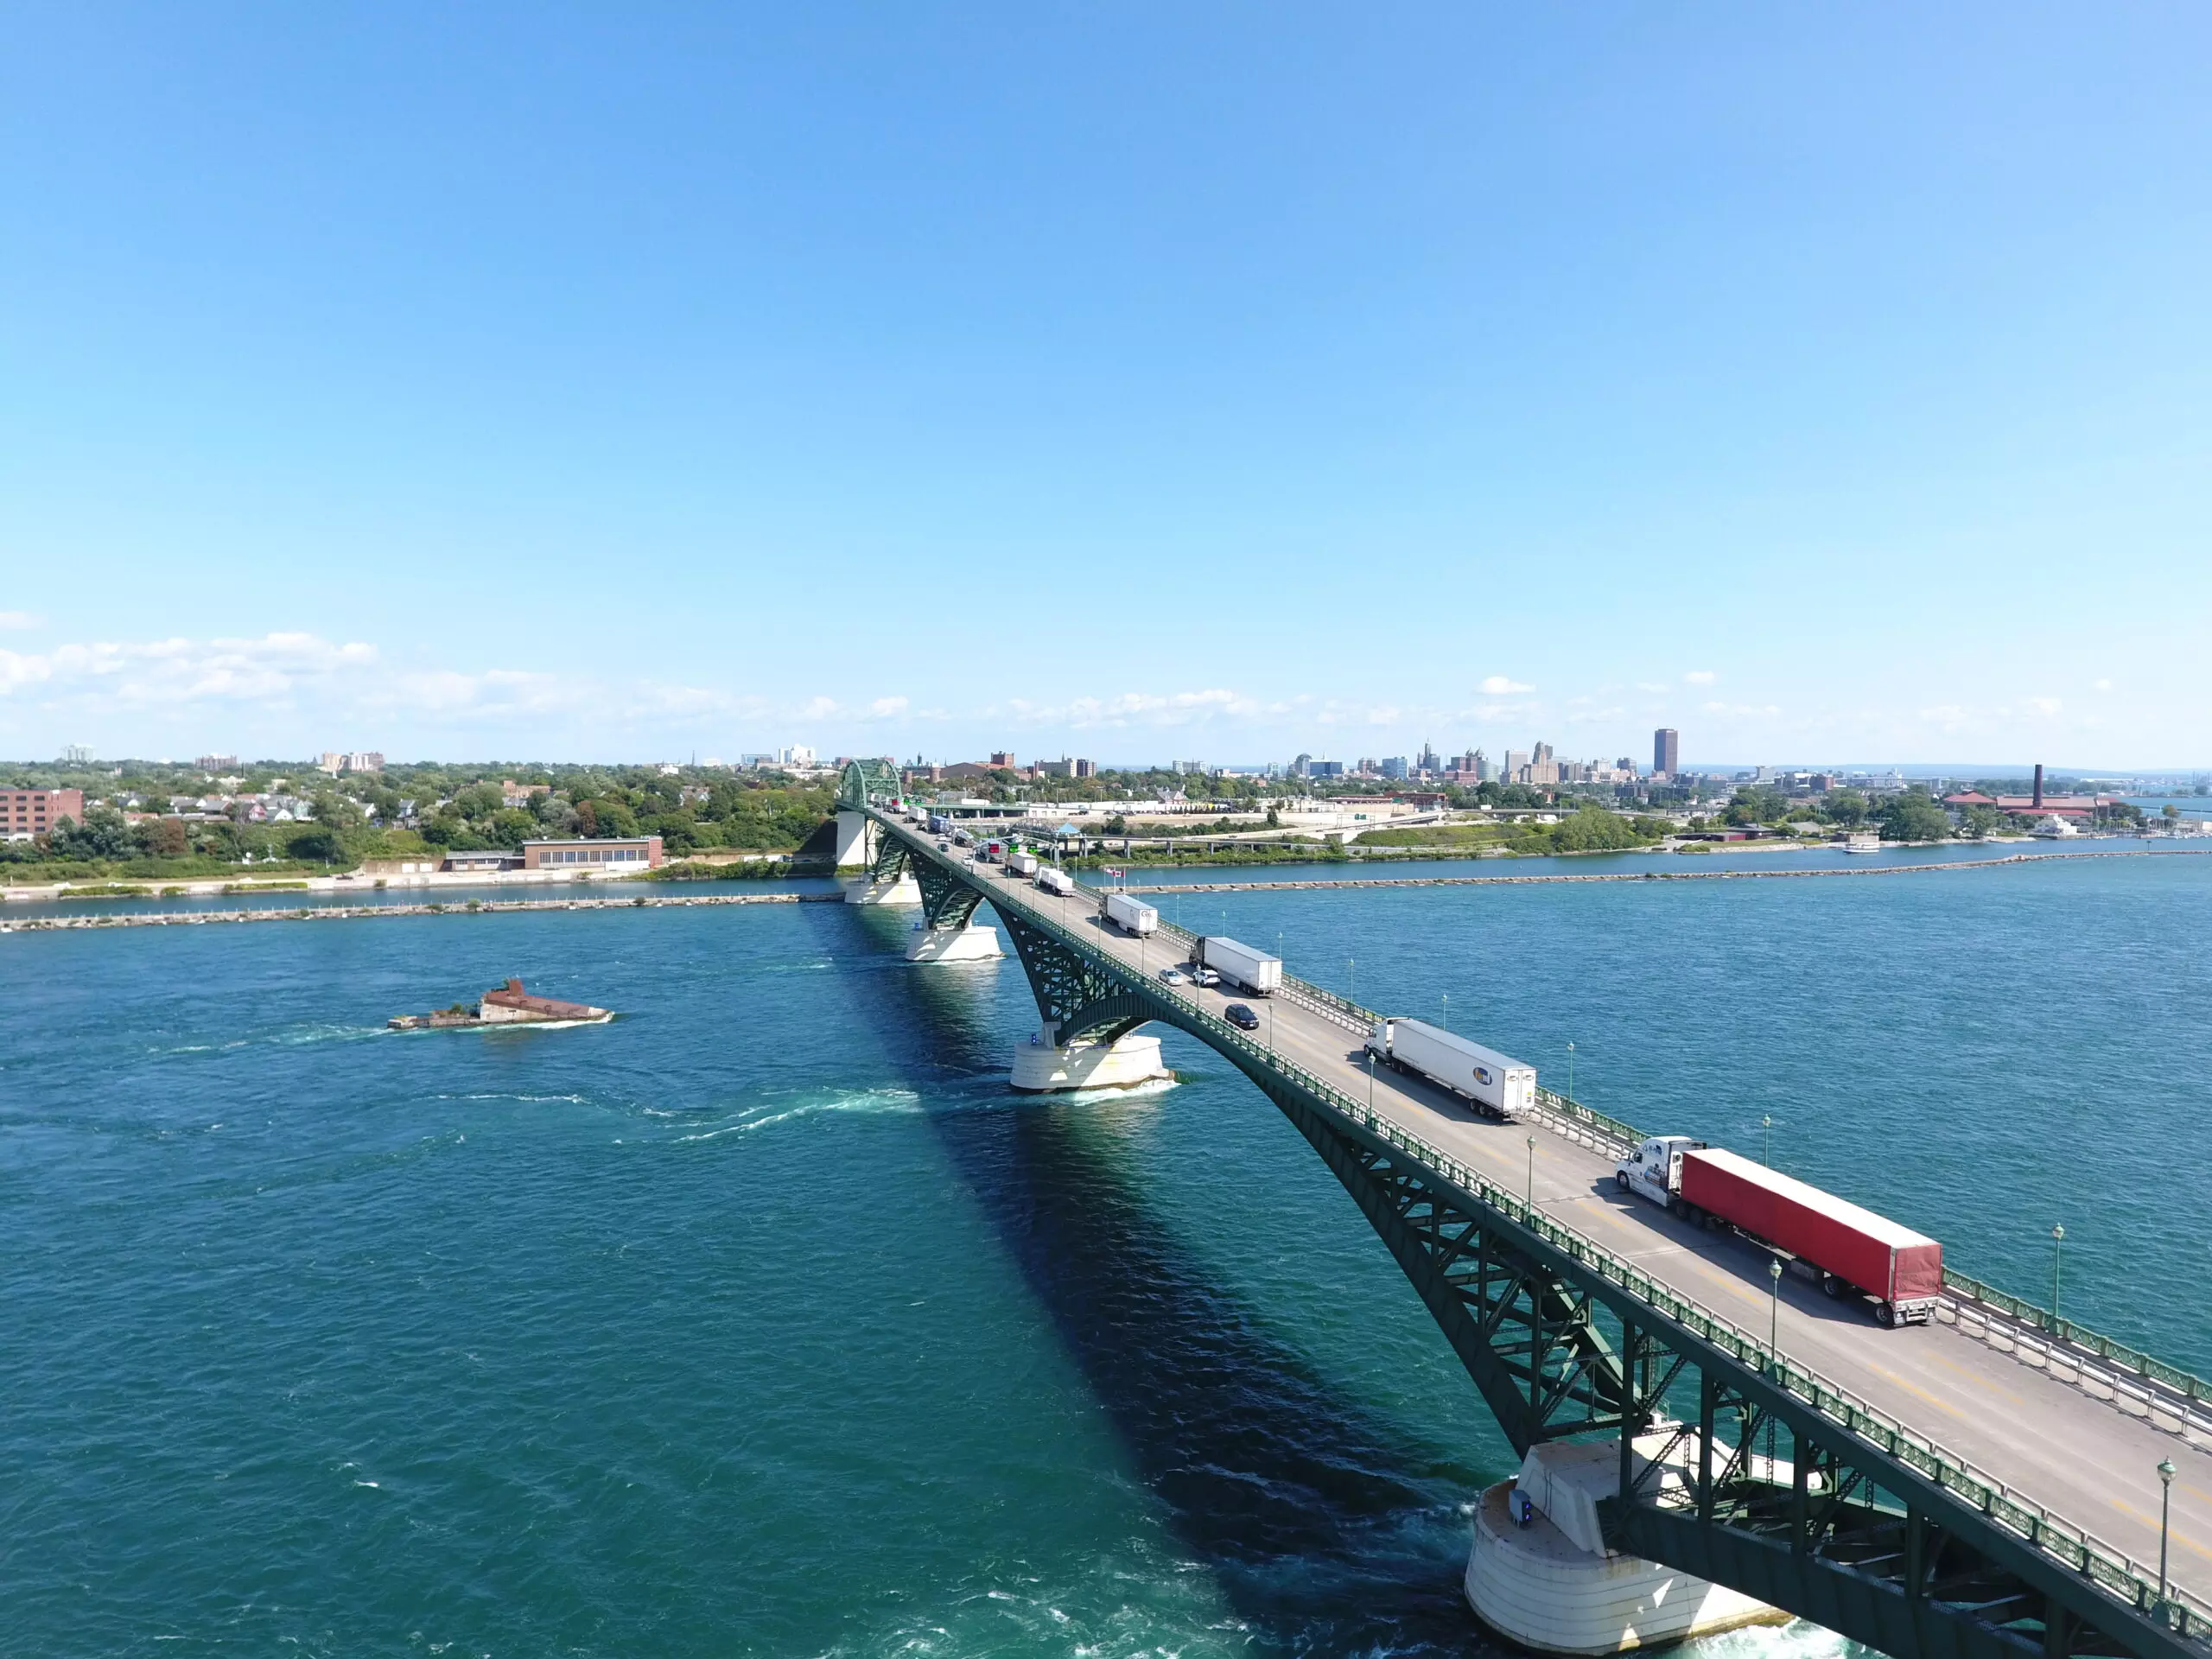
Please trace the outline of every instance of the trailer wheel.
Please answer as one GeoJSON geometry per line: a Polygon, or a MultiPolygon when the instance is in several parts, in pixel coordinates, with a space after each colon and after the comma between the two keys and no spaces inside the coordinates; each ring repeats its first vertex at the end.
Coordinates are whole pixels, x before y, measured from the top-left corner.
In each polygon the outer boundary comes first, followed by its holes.
{"type": "Polygon", "coordinates": [[[1688,1219],[1688,1206],[1686,1201],[1677,1198],[1673,1198],[1669,1200],[1668,1205],[1669,1212],[1678,1219],[1688,1219]]]}
{"type": "Polygon", "coordinates": [[[1821,1289],[1829,1298],[1840,1298],[1846,1289],[1843,1282],[1835,1274],[1824,1272],[1821,1276],[1821,1289]]]}
{"type": "Polygon", "coordinates": [[[1877,1305],[1876,1314],[1878,1323],[1885,1328],[1893,1328],[1897,1322],[1897,1313],[1894,1306],[1886,1300],[1877,1305]]]}
{"type": "Polygon", "coordinates": [[[1628,1191],[1630,1186],[1630,1179],[1624,1173],[1616,1171],[1616,1182],[1618,1190],[1624,1192],[1628,1191]]]}

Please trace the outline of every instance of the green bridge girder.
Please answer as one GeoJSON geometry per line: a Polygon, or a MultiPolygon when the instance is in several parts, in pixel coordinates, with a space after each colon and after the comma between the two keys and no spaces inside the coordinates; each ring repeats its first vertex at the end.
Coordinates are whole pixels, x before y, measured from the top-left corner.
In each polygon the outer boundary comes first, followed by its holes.
{"type": "Polygon", "coordinates": [[[872,817],[916,874],[932,918],[992,901],[1006,925],[1055,1039],[1115,1036],[1154,1020],[1188,1033],[1236,1065],[1273,1102],[1335,1173],[1420,1296],[1515,1449],[1570,1436],[1618,1436],[1622,1494],[1600,1506],[1612,1547],[1738,1589],[1900,1659],[2209,1659],[2201,1624],[2135,1584],[2132,1598],[2009,1526],[1867,1425],[1841,1421],[1789,1389],[1763,1354],[1740,1351],[1600,1270],[1598,1249],[1470,1173],[1453,1173],[1399,1142],[1394,1127],[1224,1023],[1188,1006],[1087,939],[1013,903],[987,878],[975,874],[864,796],[872,817]],[[1662,1456],[1637,1470],[1630,1448],[1656,1434],[1662,1456]],[[1671,1486],[1662,1471],[1669,1446],[1685,1455],[1671,1486]]]}

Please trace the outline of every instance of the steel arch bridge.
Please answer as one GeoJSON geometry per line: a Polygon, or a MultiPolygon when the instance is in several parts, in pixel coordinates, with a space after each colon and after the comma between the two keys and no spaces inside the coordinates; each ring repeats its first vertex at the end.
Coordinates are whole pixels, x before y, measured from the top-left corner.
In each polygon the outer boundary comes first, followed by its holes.
{"type": "MultiPolygon", "coordinates": [[[[1578,1437],[1619,1440],[1619,1495],[1599,1506],[1609,1545],[1745,1592],[1885,1653],[1940,1659],[2212,1658],[2212,1611],[1830,1383],[1300,1065],[1175,994],[1015,888],[964,866],[889,810],[899,781],[887,765],[849,766],[839,808],[865,815],[876,834],[873,877],[914,876],[931,930],[963,929],[987,899],[1005,923],[1052,1040],[1110,1039],[1151,1021],[1181,1029],[1232,1063],[1278,1108],[1344,1185],[1425,1305],[1517,1454],[1540,1442],[1578,1437]]],[[[1285,988],[1299,1004],[1359,1029],[1373,1014],[1319,988],[1290,980],[1285,988]]],[[[1554,1127],[1572,1136],[1624,1128],[1547,1092],[1554,1127]]]]}

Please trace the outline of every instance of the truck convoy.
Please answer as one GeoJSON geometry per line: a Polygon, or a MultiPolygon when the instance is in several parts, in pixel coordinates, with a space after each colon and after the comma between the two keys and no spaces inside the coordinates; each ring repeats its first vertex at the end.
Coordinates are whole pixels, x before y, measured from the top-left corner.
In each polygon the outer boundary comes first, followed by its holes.
{"type": "Polygon", "coordinates": [[[1005,857],[1005,865],[1009,875],[1019,877],[1033,877],[1039,870],[1039,861],[1034,855],[1024,850],[1016,849],[1008,850],[1005,857]]]}
{"type": "Polygon", "coordinates": [[[1943,1290],[1942,1246],[1938,1241],[1736,1154],[1681,1135],[1649,1138],[1616,1168],[1617,1186],[1665,1205],[1676,1217],[1705,1225],[1727,1227],[1806,1263],[1828,1295],[1861,1294],[1873,1300],[1877,1318],[1884,1326],[1929,1320],[1943,1290]]]}
{"type": "Polygon", "coordinates": [[[1410,1018],[1378,1018],[1365,1044],[1368,1051],[1384,1064],[1400,1071],[1413,1072],[1470,1100],[1482,1114],[1512,1122],[1532,1111],[1537,1103],[1535,1069],[1440,1027],[1410,1018]]]}
{"type": "Polygon", "coordinates": [[[1039,870],[1035,876],[1035,884],[1040,888],[1063,898],[1074,896],[1075,889],[1074,880],[1058,868],[1046,867],[1039,870]]]}
{"type": "Polygon", "coordinates": [[[1281,960],[1224,936],[1208,936],[1198,940],[1192,958],[1195,967],[1217,974],[1222,981],[1255,995],[1270,995],[1280,988],[1283,971],[1281,960]]]}
{"type": "Polygon", "coordinates": [[[1135,937],[1146,937],[1156,932],[1159,923],[1159,912],[1155,907],[1118,893],[1108,894],[1105,905],[1105,916],[1125,932],[1135,937]]]}

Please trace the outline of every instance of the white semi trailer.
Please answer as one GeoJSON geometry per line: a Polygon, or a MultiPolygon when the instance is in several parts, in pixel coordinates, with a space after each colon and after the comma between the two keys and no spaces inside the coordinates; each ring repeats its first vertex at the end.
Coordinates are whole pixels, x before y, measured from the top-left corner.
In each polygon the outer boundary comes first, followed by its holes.
{"type": "Polygon", "coordinates": [[[1039,868],[1039,861],[1033,854],[1017,849],[1009,850],[1006,855],[1005,865],[1009,875],[1020,877],[1034,877],[1039,868]]]}
{"type": "Polygon", "coordinates": [[[1199,968],[1216,971],[1224,981],[1252,995],[1269,995],[1281,987],[1282,970],[1281,961],[1225,936],[1209,936],[1199,940],[1192,958],[1199,968]]]}
{"type": "Polygon", "coordinates": [[[1408,1018],[1378,1018],[1365,1046],[1380,1060],[1399,1070],[1413,1072],[1471,1100],[1482,1113],[1511,1121],[1533,1110],[1535,1105],[1536,1071],[1529,1066],[1441,1028],[1408,1018]]]}
{"type": "Polygon", "coordinates": [[[1056,868],[1047,867],[1038,871],[1034,881],[1039,887],[1064,898],[1074,896],[1075,882],[1065,872],[1056,868]]]}
{"type": "Polygon", "coordinates": [[[1156,931],[1159,925],[1159,912],[1155,907],[1118,893],[1108,894],[1105,906],[1106,917],[1128,934],[1137,937],[1149,936],[1156,931]]]}

